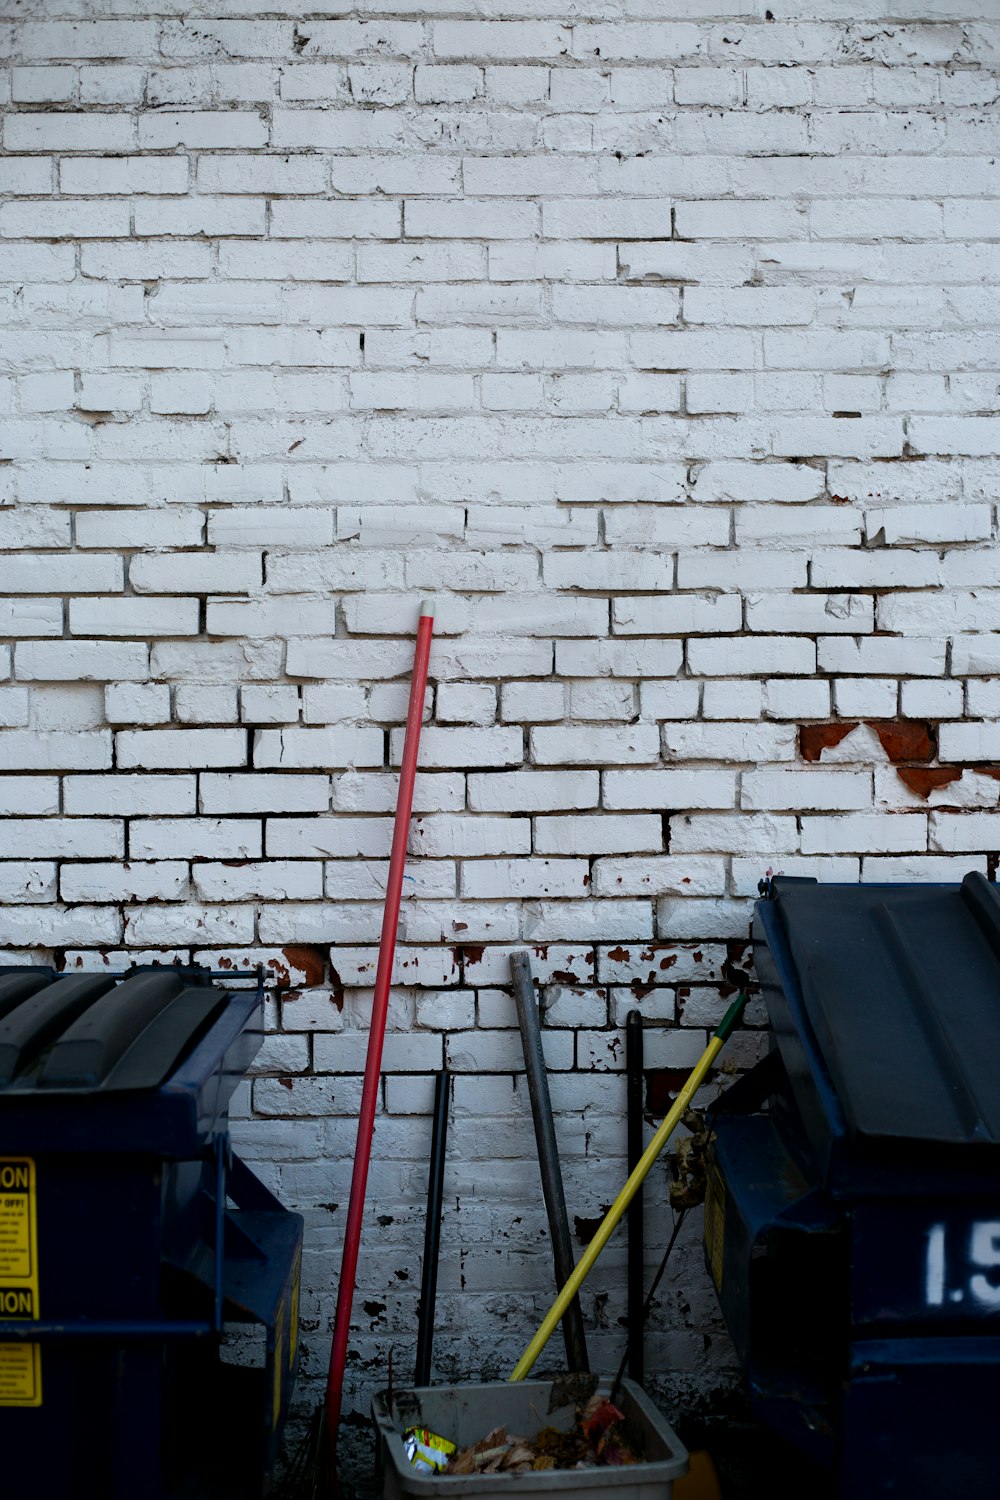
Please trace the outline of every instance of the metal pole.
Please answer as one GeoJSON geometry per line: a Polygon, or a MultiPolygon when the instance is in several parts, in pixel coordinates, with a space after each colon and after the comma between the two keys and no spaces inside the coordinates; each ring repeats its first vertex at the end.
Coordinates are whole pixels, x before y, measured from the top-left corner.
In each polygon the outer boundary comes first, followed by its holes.
{"type": "Polygon", "coordinates": [[[440,1243],[440,1226],[443,1196],[444,1166],[447,1138],[450,1074],[447,1068],[442,1068],[435,1081],[435,1086],[430,1164],[418,1321],[417,1346],[414,1379],[414,1386],[430,1385],[437,1279],[440,1243]]]}
{"type": "Polygon", "coordinates": [[[423,708],[434,619],[434,604],[425,600],[419,618],[383,920],[347,1220],[325,1402],[331,1461],[335,1452],[342,1405],[344,1373],[380,1075],[380,1069],[395,948],[423,708]]]}
{"type": "MultiPolygon", "coordinates": [[[[644,1215],[643,1190],[641,1184],[629,1206],[627,1213],[627,1318],[629,1348],[628,1369],[629,1378],[641,1385],[644,1379],[644,1215]]],[[[626,1026],[627,1121],[627,1162],[629,1174],[634,1171],[642,1156],[643,1114],[643,1026],[640,1012],[634,1009],[627,1015],[626,1026]]]]}
{"type": "MultiPolygon", "coordinates": [[[[543,1190],[552,1244],[557,1286],[563,1286],[572,1274],[575,1265],[559,1162],[541,1033],[529,958],[525,953],[515,953],[510,960],[514,994],[522,1040],[543,1190]]],[[[574,1372],[590,1370],[579,1298],[574,1297],[567,1306],[562,1322],[568,1368],[574,1372]]]]}

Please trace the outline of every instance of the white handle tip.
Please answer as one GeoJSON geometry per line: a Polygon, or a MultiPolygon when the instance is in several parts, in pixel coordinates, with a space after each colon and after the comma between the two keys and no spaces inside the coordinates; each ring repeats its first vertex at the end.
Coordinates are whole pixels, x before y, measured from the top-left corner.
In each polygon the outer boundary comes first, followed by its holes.
{"type": "Polygon", "coordinates": [[[421,618],[429,618],[434,619],[436,614],[436,601],[433,599],[425,599],[422,603],[420,611],[421,618]]]}

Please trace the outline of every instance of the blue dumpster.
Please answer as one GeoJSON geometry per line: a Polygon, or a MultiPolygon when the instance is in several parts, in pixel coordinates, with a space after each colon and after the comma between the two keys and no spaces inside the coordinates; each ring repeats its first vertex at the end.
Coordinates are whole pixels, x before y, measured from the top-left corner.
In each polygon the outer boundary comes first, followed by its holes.
{"type": "Polygon", "coordinates": [[[961,1493],[984,1497],[998,1492],[995,1434],[988,1416],[1000,1403],[1000,893],[978,873],[955,885],[842,886],[776,877],[754,914],[752,951],[773,1031],[770,1055],[723,1096],[714,1114],[705,1226],[706,1257],[759,1416],[834,1472],[843,1500],[905,1495],[911,1500],[961,1493]]]}
{"type": "Polygon", "coordinates": [[[295,1377],[302,1220],[280,1204],[229,1148],[228,1104],[262,1040],[262,990],[226,993],[204,971],[156,968],[113,974],[60,976],[43,968],[0,968],[0,1435],[6,1492],[54,1500],[165,1500],[169,1496],[264,1495],[295,1377]],[[224,1330],[236,1323],[259,1328],[262,1355],[248,1368],[221,1360],[224,1330]]]}

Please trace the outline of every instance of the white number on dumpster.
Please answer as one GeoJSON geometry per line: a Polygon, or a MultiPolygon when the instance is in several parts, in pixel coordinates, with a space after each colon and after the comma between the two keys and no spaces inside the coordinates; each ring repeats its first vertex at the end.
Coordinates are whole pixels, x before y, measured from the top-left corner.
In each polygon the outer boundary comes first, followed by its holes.
{"type": "Polygon", "coordinates": [[[986,1310],[1000,1307],[1000,1221],[978,1221],[970,1225],[966,1261],[969,1270],[960,1273],[961,1284],[948,1288],[946,1230],[945,1223],[934,1224],[928,1229],[925,1271],[925,1300],[928,1306],[941,1306],[947,1303],[960,1304],[968,1296],[986,1310]]]}
{"type": "MultiPolygon", "coordinates": [[[[977,1268],[1000,1268],[1000,1222],[977,1222],[972,1227],[970,1245],[970,1259],[977,1268]]],[[[1000,1307],[1000,1286],[981,1272],[971,1276],[969,1284],[972,1295],[982,1304],[989,1307],[1000,1307]]]]}

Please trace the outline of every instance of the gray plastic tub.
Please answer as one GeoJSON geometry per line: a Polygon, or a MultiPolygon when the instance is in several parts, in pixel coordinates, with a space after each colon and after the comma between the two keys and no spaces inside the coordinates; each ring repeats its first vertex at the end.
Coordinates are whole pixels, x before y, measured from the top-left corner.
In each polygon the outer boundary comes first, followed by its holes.
{"type": "MultiPolygon", "coordinates": [[[[549,1424],[566,1431],[573,1425],[574,1411],[571,1405],[549,1415],[548,1406],[552,1387],[550,1381],[504,1382],[477,1385],[426,1387],[373,1397],[372,1412],[380,1436],[385,1472],[384,1500],[399,1500],[405,1496],[475,1496],[479,1500],[507,1500],[562,1491],[565,1496],[584,1491],[591,1500],[607,1495],[615,1500],[671,1500],[674,1480],[688,1471],[688,1452],[639,1386],[627,1380],[623,1382],[617,1403],[625,1415],[627,1437],[646,1457],[644,1462],[630,1466],[461,1476],[428,1475],[415,1472],[406,1458],[401,1434],[410,1426],[423,1425],[463,1447],[482,1439],[494,1427],[505,1425],[510,1433],[531,1438],[549,1424]]],[[[602,1382],[601,1393],[608,1394],[609,1385],[602,1382]]]]}

